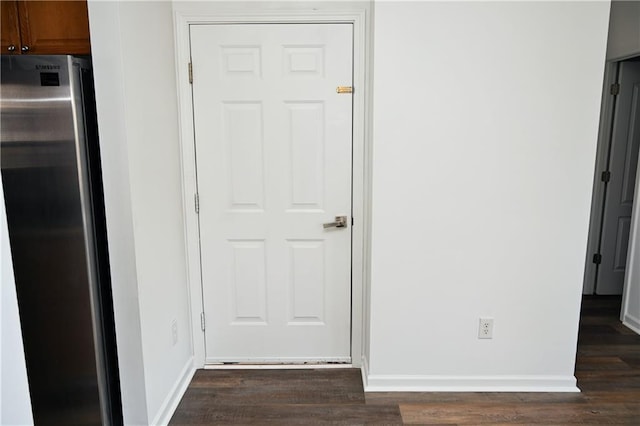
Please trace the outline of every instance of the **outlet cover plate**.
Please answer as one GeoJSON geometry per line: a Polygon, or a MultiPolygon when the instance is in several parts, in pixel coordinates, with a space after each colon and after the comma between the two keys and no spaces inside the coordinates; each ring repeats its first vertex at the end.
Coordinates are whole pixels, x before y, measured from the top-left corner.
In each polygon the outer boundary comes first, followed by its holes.
{"type": "Polygon", "coordinates": [[[493,318],[480,318],[479,321],[478,335],[478,339],[493,339],[493,318]]]}

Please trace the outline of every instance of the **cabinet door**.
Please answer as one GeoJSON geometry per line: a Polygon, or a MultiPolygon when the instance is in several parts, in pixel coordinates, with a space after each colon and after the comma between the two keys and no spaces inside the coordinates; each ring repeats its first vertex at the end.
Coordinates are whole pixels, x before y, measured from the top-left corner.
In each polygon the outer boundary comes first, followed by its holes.
{"type": "Polygon", "coordinates": [[[0,25],[1,34],[0,43],[0,54],[20,53],[20,41],[19,26],[17,2],[15,1],[0,1],[0,16],[1,20],[0,25]]]}
{"type": "Polygon", "coordinates": [[[28,48],[28,53],[37,54],[90,54],[89,30],[87,6],[86,1],[20,1],[18,4],[20,16],[20,26],[22,38],[22,49],[28,48]]]}

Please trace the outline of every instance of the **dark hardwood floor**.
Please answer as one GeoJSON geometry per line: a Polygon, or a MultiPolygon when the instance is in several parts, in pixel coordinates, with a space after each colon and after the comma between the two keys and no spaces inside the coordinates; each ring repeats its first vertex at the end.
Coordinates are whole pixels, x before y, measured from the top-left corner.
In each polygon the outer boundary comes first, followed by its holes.
{"type": "Polygon", "coordinates": [[[171,421],[172,425],[214,424],[221,425],[251,424],[255,425],[318,424],[352,425],[357,424],[403,424],[397,404],[366,405],[360,369],[307,369],[301,370],[198,370],[171,421]]]}
{"type": "Polygon", "coordinates": [[[582,393],[364,393],[359,370],[352,369],[282,370],[198,370],[171,422],[172,425],[213,425],[326,424],[343,425],[376,424],[382,425],[415,424],[467,425],[472,424],[535,424],[556,425],[579,424],[621,424],[640,425],[640,337],[619,322],[620,297],[588,297],[583,300],[578,347],[576,375],[582,393]]]}

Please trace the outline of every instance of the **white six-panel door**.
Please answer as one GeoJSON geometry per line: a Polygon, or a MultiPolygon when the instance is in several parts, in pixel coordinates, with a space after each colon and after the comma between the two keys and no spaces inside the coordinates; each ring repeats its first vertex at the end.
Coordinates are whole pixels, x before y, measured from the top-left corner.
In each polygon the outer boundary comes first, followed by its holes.
{"type": "Polygon", "coordinates": [[[193,98],[201,248],[203,297],[206,320],[206,362],[265,362],[350,361],[352,95],[336,93],[337,86],[352,86],[352,24],[230,24],[225,25],[192,25],[190,29],[193,76],[193,98]],[[333,222],[336,216],[347,216],[347,227],[323,229],[323,223],[333,222]]]}

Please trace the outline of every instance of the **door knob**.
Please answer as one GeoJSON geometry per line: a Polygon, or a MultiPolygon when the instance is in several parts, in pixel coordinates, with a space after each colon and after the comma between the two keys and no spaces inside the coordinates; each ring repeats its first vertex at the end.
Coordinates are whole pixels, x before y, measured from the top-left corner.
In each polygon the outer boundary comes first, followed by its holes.
{"type": "Polygon", "coordinates": [[[11,45],[7,47],[7,49],[10,53],[11,52],[15,51],[16,48],[15,45],[11,45]]]}
{"type": "Polygon", "coordinates": [[[322,228],[329,228],[334,227],[339,228],[343,228],[347,226],[347,216],[336,216],[335,218],[335,222],[324,223],[322,228]]]}
{"type": "Polygon", "coordinates": [[[29,46],[26,45],[21,47],[21,51],[25,53],[29,51],[30,47],[29,49],[29,46]]]}

